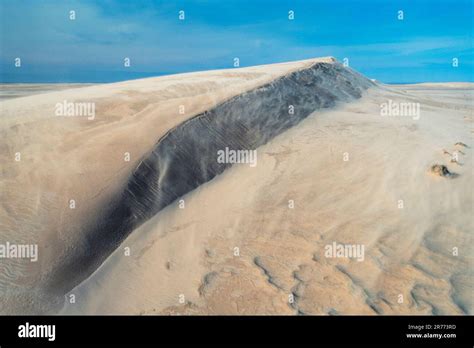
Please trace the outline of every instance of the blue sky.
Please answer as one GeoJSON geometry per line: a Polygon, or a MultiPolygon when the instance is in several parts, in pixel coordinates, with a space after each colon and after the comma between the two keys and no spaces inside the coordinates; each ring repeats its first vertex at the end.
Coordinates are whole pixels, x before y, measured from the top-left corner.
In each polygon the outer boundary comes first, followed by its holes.
{"type": "Polygon", "coordinates": [[[369,0],[174,0],[162,1],[142,0],[128,1],[108,0],[96,1],[0,0],[0,82],[106,82],[189,71],[231,68],[235,57],[239,57],[241,66],[247,66],[303,59],[322,56],[333,56],[342,61],[347,56],[352,67],[369,77],[385,82],[474,81],[473,24],[473,0],[467,0],[369,0]],[[14,67],[15,57],[21,57],[22,68],[14,67]],[[180,22],[178,15],[179,10],[185,10],[185,20],[180,22]],[[131,67],[124,67],[124,57],[131,58],[131,67]],[[287,20],[290,9],[295,12],[295,20],[287,20]],[[71,10],[76,11],[76,19],[72,21],[68,17],[71,10]],[[404,20],[397,20],[398,10],[403,10],[404,20]],[[452,58],[458,58],[459,67],[452,67],[452,58]]]}

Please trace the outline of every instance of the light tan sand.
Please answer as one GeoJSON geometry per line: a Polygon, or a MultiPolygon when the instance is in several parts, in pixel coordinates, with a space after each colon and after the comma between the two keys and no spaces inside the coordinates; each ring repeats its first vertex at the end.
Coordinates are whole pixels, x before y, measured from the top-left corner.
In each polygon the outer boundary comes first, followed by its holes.
{"type": "Polygon", "coordinates": [[[332,57],[303,61],[245,68],[183,74],[108,84],[35,95],[0,102],[0,160],[2,164],[0,180],[0,241],[21,244],[38,244],[41,257],[33,265],[29,261],[0,259],[1,265],[5,271],[0,276],[0,289],[5,295],[0,298],[0,313],[48,311],[48,299],[44,299],[44,310],[29,306],[35,299],[28,298],[30,294],[41,288],[43,283],[47,282],[50,273],[67,258],[69,250],[80,247],[86,225],[93,224],[96,215],[116,192],[121,191],[126,180],[139,161],[167,131],[191,117],[210,108],[223,101],[269,82],[290,72],[308,67],[318,61],[333,62],[332,57]],[[65,102],[95,103],[95,118],[90,120],[83,116],[68,117],[56,116],[56,104],[65,102]],[[11,284],[17,284],[20,290],[25,292],[26,299],[11,284]],[[70,200],[75,200],[75,209],[70,209],[70,200]],[[20,161],[14,161],[18,153],[22,156],[20,161]],[[125,161],[126,153],[130,153],[130,161],[125,161]]]}
{"type": "MultiPolygon", "coordinates": [[[[428,91],[407,94],[402,87],[393,87],[389,90],[372,90],[361,100],[330,111],[316,113],[258,150],[258,166],[238,165],[184,197],[185,209],[179,209],[178,202],[168,207],[131,234],[94,274],[70,293],[76,295],[76,303],[66,305],[62,313],[202,314],[473,314],[473,280],[472,109],[466,105],[473,99],[473,85],[466,86],[467,103],[451,99],[456,93],[450,86],[437,86],[445,92],[433,95],[428,91]],[[380,116],[380,105],[389,99],[402,102],[411,100],[421,102],[421,119],[380,116]],[[325,257],[324,247],[332,242],[365,245],[365,260],[325,257]],[[450,179],[432,175],[428,169],[435,163],[445,164],[458,177],[450,179]],[[443,149],[450,153],[461,150],[459,164],[453,163],[443,149]],[[294,200],[294,209],[289,209],[289,200],[294,200]],[[457,142],[464,142],[469,148],[460,147],[457,142]],[[130,256],[124,255],[127,247],[132,251],[130,256]],[[350,158],[343,161],[345,152],[350,158]]],[[[419,90],[416,86],[410,86],[410,92],[419,90]]]]}
{"type": "MultiPolygon", "coordinates": [[[[472,186],[472,114],[473,85],[403,86],[387,86],[369,91],[361,100],[323,112],[319,111],[258,150],[258,166],[237,165],[184,197],[185,209],[180,209],[176,201],[133,232],[96,272],[69,293],[75,295],[75,302],[66,304],[60,312],[68,314],[124,313],[129,314],[185,313],[190,314],[373,314],[377,313],[452,314],[473,313],[472,186]],[[388,100],[421,102],[421,119],[380,116],[380,104],[388,100]],[[365,245],[364,261],[324,257],[324,247],[334,242],[365,245]],[[459,176],[451,178],[434,176],[429,170],[433,164],[443,164],[459,176]],[[461,151],[458,164],[450,161],[454,151],[461,151]],[[289,200],[294,200],[294,209],[288,208],[289,200]]],[[[307,67],[317,60],[285,64],[168,76],[50,93],[0,102],[0,159],[2,163],[0,182],[0,241],[39,243],[40,261],[31,265],[22,261],[0,260],[5,271],[0,279],[0,313],[18,313],[42,311],[11,288],[11,283],[34,293],[72,248],[80,247],[83,229],[108,199],[121,188],[141,157],[171,128],[229,98],[295,70],[307,67]],[[92,121],[78,117],[55,117],[54,105],[62,100],[96,102],[96,118],[92,121]],[[69,209],[69,199],[76,199],[76,209],[69,209]],[[14,162],[15,152],[21,152],[21,162],[14,162]],[[124,152],[132,154],[130,162],[124,162],[124,152]],[[185,105],[185,114],[179,114],[179,105],[185,105]]]]}
{"type": "Polygon", "coordinates": [[[0,101],[9,99],[13,98],[24,97],[32,95],[45,93],[50,92],[70,89],[90,86],[92,84],[70,83],[53,83],[49,84],[39,83],[9,83],[1,84],[0,82],[0,101]]]}

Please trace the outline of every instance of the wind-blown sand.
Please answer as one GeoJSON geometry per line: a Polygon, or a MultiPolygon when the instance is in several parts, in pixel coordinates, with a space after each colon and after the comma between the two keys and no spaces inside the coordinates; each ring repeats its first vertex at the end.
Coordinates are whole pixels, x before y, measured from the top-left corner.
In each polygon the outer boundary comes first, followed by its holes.
{"type": "MultiPolygon", "coordinates": [[[[179,198],[185,202],[175,201],[136,227],[86,280],[67,276],[62,267],[80,248],[86,256],[92,232],[104,213],[124,189],[140,163],[164,135],[188,119],[238,95],[318,63],[335,64],[329,59],[239,69],[177,75],[62,91],[1,102],[1,175],[0,242],[39,243],[39,262],[2,259],[0,313],[133,314],[400,314],[464,314],[473,312],[472,187],[472,84],[405,85],[401,86],[371,85],[360,98],[319,109],[257,149],[258,163],[255,167],[239,163],[179,198]],[[54,104],[65,100],[96,101],[96,119],[54,117],[54,104]],[[420,118],[380,116],[380,105],[390,99],[395,102],[420,102],[420,118]],[[364,245],[364,260],[325,257],[325,246],[333,243],[364,245]],[[429,170],[435,164],[445,165],[456,177],[439,177],[429,170]],[[124,152],[131,152],[131,162],[124,162],[124,152]],[[76,199],[76,209],[69,209],[69,199],[76,199]],[[14,153],[21,152],[21,162],[14,162],[14,153]],[[458,162],[451,162],[453,151],[459,154],[458,162]],[[179,105],[185,105],[185,114],[179,114],[179,105]],[[75,301],[68,303],[72,293],[75,301]]],[[[313,82],[317,86],[327,84],[324,78],[313,82]]],[[[278,101],[266,105],[271,111],[278,101]]]]}

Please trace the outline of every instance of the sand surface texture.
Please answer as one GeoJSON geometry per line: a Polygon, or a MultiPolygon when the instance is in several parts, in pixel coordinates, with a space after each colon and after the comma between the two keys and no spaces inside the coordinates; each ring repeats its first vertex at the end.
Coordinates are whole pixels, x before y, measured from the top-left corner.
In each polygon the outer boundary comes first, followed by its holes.
{"type": "Polygon", "coordinates": [[[193,73],[72,89],[0,102],[1,120],[0,243],[37,243],[39,250],[39,261],[0,258],[0,313],[124,314],[473,314],[473,232],[472,111],[474,88],[472,84],[429,84],[394,86],[375,84],[331,59],[323,59],[239,69],[193,73]],[[228,131],[219,146],[229,143],[257,150],[257,165],[239,164],[209,169],[216,142],[211,142],[224,128],[228,131]],[[96,118],[55,116],[54,105],[62,100],[95,102],[96,118]],[[418,116],[381,116],[381,105],[388,103],[420,103],[418,116]],[[358,257],[328,255],[326,249],[335,244],[363,247],[364,253],[358,257]],[[299,118],[289,123],[282,113],[291,102],[297,112],[286,116],[299,118]],[[209,134],[204,136],[199,127],[209,117],[209,134]],[[176,135],[175,150],[166,141],[176,135]],[[252,118],[234,118],[241,111],[252,118]],[[75,208],[70,210],[70,199],[75,199],[75,208]],[[130,153],[130,161],[124,161],[124,153],[130,153]],[[22,160],[14,161],[19,151],[22,160]]]}

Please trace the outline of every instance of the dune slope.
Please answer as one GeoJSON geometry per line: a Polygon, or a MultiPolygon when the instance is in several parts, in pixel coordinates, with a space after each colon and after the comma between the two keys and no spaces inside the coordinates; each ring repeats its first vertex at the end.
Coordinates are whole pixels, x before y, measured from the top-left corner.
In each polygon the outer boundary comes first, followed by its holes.
{"type": "Polygon", "coordinates": [[[468,104],[473,95],[472,85],[459,90],[441,84],[434,97],[422,88],[414,95],[399,86],[368,90],[362,99],[325,111],[317,111],[297,125],[259,148],[258,166],[237,165],[183,197],[184,207],[175,202],[163,210],[133,232],[94,274],[71,292],[78,300],[75,304],[66,303],[62,313],[212,314],[464,314],[473,312],[472,187],[472,150],[469,142],[472,132],[472,114],[468,104]],[[411,100],[421,102],[420,119],[380,116],[380,105],[389,99],[400,102],[411,100]],[[325,247],[334,243],[364,245],[364,259],[327,257],[325,247]],[[439,177],[429,171],[433,163],[445,164],[456,177],[439,177]],[[451,162],[452,152],[461,152],[459,163],[451,162]]]}
{"type": "Polygon", "coordinates": [[[263,85],[292,72],[310,67],[316,62],[332,62],[330,58],[246,68],[184,74],[86,87],[13,99],[0,102],[0,136],[1,140],[0,157],[2,165],[0,181],[0,238],[3,243],[36,244],[39,250],[39,260],[33,263],[28,260],[8,258],[0,258],[0,288],[3,295],[0,299],[0,313],[46,313],[62,306],[64,290],[73,286],[60,272],[76,253],[87,254],[88,232],[99,222],[115,198],[123,192],[129,177],[140,161],[169,130],[190,118],[230,98],[263,85]],[[92,103],[95,107],[95,117],[60,117],[56,115],[57,103],[92,103]]]}
{"type": "Polygon", "coordinates": [[[397,313],[472,314],[472,159],[471,148],[473,85],[380,86],[329,58],[241,69],[185,74],[63,91],[1,102],[2,156],[6,164],[1,174],[1,240],[39,244],[39,261],[0,259],[0,288],[7,295],[0,299],[1,313],[105,313],[150,314],[166,313],[211,314],[380,314],[397,313]],[[94,101],[97,111],[94,120],[54,117],[54,104],[63,100],[94,101]],[[380,106],[388,101],[420,103],[420,117],[381,117],[380,106]],[[225,148],[257,151],[257,165],[218,163],[217,152],[225,148]],[[328,256],[324,250],[332,244],[363,246],[364,254],[358,258],[328,256]],[[444,166],[451,174],[438,176],[432,165],[444,166]],[[14,153],[21,152],[22,160],[14,161],[14,153]],[[76,206],[70,210],[69,201],[74,198],[76,206]]]}

